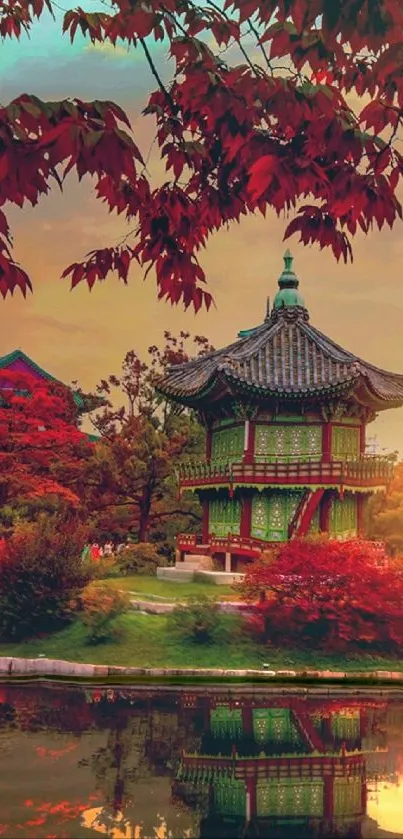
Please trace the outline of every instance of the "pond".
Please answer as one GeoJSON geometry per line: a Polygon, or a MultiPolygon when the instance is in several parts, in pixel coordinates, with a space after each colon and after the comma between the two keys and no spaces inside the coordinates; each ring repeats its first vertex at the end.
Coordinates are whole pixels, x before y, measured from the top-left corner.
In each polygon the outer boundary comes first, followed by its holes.
{"type": "Polygon", "coordinates": [[[198,837],[283,837],[299,839],[320,837],[403,837],[403,693],[309,691],[237,687],[143,688],[101,688],[27,683],[23,685],[0,684],[0,836],[4,839],[78,839],[107,836],[117,839],[192,839],[198,837]]]}

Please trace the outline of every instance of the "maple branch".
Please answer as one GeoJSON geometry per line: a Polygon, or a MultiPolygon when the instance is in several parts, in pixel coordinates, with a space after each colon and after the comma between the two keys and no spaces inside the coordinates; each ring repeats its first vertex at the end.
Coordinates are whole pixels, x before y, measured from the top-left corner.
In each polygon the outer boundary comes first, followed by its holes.
{"type": "Polygon", "coordinates": [[[274,74],[274,70],[271,62],[260,40],[259,34],[255,27],[249,19],[248,21],[250,29],[252,33],[256,38],[257,45],[261,52],[263,56],[268,68],[273,76],[274,74]]]}
{"type": "Polygon", "coordinates": [[[178,112],[178,109],[173,100],[168,90],[165,86],[161,78],[155,65],[146,43],[143,38],[139,38],[139,41],[142,47],[148,63],[152,73],[170,108],[173,115],[176,116],[178,112]]]}
{"type": "MultiPolygon", "coordinates": [[[[248,65],[254,74],[256,75],[256,71],[255,67],[251,61],[249,57],[247,52],[241,43],[241,39],[233,36],[235,42],[238,46],[248,65]]],[[[227,20],[227,22],[231,23],[231,20],[227,13],[223,10],[211,0],[208,0],[208,4],[213,8],[227,20]]],[[[191,5],[195,8],[194,4],[192,2],[191,5]]]]}

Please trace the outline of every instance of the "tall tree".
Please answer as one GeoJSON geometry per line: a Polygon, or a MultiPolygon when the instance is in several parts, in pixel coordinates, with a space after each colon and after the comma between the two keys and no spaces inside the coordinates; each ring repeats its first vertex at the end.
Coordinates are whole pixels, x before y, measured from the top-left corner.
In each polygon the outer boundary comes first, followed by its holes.
{"type": "Polygon", "coordinates": [[[369,538],[384,541],[391,556],[403,555],[403,463],[401,462],[396,465],[393,479],[386,493],[374,495],[369,504],[367,527],[369,538]]]}
{"type": "Polygon", "coordinates": [[[101,439],[95,447],[94,455],[89,464],[84,485],[88,506],[93,512],[95,527],[108,533],[134,532],[142,543],[155,532],[163,540],[167,535],[167,523],[174,520],[176,529],[186,530],[191,522],[200,523],[201,511],[193,496],[179,500],[175,469],[180,462],[202,454],[204,442],[204,432],[194,413],[174,405],[156,393],[154,386],[156,379],[168,365],[187,361],[187,344],[200,354],[212,349],[207,339],[197,335],[189,342],[190,334],[182,331],[178,338],[165,331],[163,347],[151,346],[148,352],[148,362],[143,362],[133,350],[126,354],[120,376],[112,375],[100,382],[96,394],[105,401],[105,407],[93,416],[93,424],[101,439]]]}
{"type": "MultiPolygon", "coordinates": [[[[85,280],[90,288],[113,271],[126,283],[132,262],[155,271],[159,297],[197,309],[212,302],[197,255],[215,230],[254,211],[292,214],[284,237],[297,233],[303,242],[331,248],[336,258],[352,259],[351,239],[359,228],[367,234],[374,226],[393,225],[403,214],[396,192],[403,170],[403,157],[398,146],[403,104],[403,76],[401,69],[403,10],[400,0],[152,0],[100,0],[99,11],[85,12],[81,7],[65,10],[63,30],[73,42],[79,32],[94,43],[123,43],[141,52],[156,86],[142,113],[155,119],[157,144],[168,173],[162,186],[151,183],[144,156],[135,141],[128,118],[119,106],[109,101],[86,102],[76,97],[60,102],[44,102],[26,93],[0,108],[0,203],[33,204],[56,182],[60,186],[73,168],[81,179],[87,173],[95,177],[95,193],[111,210],[124,215],[135,226],[123,243],[92,251],[82,263],[76,262],[64,271],[74,286],[85,280]],[[173,62],[173,81],[167,82],[158,68],[150,48],[153,40],[165,42],[173,62]],[[361,103],[356,111],[350,103],[356,97],[361,103]]],[[[0,0],[0,35],[18,38],[46,8],[52,12],[52,0],[0,0]]],[[[31,286],[29,277],[11,256],[11,235],[5,214],[0,210],[0,291],[3,295],[19,286],[24,293],[31,286]]]]}
{"type": "Polygon", "coordinates": [[[11,521],[25,508],[43,509],[47,504],[52,509],[60,504],[75,507],[79,505],[78,487],[83,464],[90,455],[91,447],[87,436],[76,427],[77,415],[73,398],[69,389],[57,383],[41,381],[30,375],[8,371],[2,374],[0,385],[0,507],[3,519],[11,521]]]}

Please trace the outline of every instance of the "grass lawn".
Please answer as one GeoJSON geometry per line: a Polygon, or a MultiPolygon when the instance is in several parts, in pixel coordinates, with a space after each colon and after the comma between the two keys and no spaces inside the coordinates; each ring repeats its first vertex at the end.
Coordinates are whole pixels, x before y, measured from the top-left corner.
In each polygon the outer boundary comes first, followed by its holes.
{"type": "Polygon", "coordinates": [[[229,615],[224,618],[226,630],[225,635],[219,643],[200,645],[181,639],[174,638],[168,630],[166,617],[141,615],[134,612],[123,616],[120,621],[123,634],[120,640],[97,645],[89,645],[86,640],[86,630],[79,620],[67,628],[48,637],[20,643],[0,644],[0,656],[8,656],[34,658],[41,654],[47,657],[81,662],[119,666],[160,667],[211,667],[237,669],[261,667],[263,663],[269,664],[269,669],[328,669],[348,671],[371,670],[403,670],[403,661],[365,656],[326,655],[322,653],[280,650],[260,647],[236,633],[236,618],[229,615]]]}
{"type": "Polygon", "coordinates": [[[99,582],[106,583],[112,587],[135,593],[138,597],[146,599],[147,595],[169,601],[182,600],[192,596],[196,597],[202,595],[215,599],[235,599],[236,596],[234,590],[231,586],[217,585],[209,583],[195,582],[187,582],[179,583],[161,580],[154,576],[131,575],[133,576],[105,579],[99,582]]]}

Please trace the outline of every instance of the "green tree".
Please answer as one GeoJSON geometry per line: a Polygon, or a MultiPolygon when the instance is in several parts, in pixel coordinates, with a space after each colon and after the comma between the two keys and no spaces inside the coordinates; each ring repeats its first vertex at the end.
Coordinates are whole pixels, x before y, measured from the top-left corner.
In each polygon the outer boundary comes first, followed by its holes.
{"type": "Polygon", "coordinates": [[[386,493],[374,495],[369,502],[368,509],[367,529],[369,538],[375,540],[382,540],[386,545],[388,552],[392,557],[403,553],[403,461],[396,465],[394,477],[386,493]]]}
{"type": "Polygon", "coordinates": [[[165,343],[162,349],[155,346],[149,347],[148,362],[142,362],[134,351],[130,351],[123,360],[121,376],[111,375],[97,386],[97,395],[105,399],[105,407],[92,417],[94,427],[100,437],[88,466],[83,484],[83,491],[95,531],[116,536],[126,534],[129,530],[141,543],[153,538],[172,546],[174,532],[187,529],[201,520],[200,506],[193,495],[179,499],[176,469],[181,462],[202,456],[204,446],[204,431],[195,413],[175,405],[156,392],[155,382],[168,366],[186,361],[188,357],[186,349],[188,343],[199,354],[211,350],[207,339],[198,335],[190,341],[190,334],[182,332],[178,339],[165,331],[165,343]]]}

